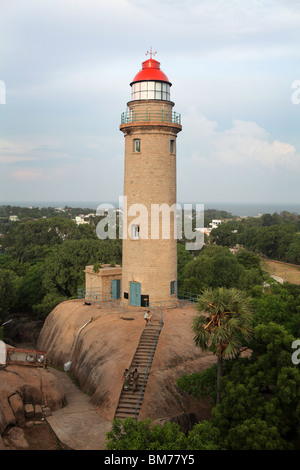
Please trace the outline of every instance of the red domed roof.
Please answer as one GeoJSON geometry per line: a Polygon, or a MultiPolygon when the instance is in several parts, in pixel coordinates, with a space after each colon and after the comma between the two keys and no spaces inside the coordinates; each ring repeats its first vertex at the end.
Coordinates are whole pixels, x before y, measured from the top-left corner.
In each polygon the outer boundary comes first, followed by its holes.
{"type": "Polygon", "coordinates": [[[130,85],[131,85],[136,82],[143,81],[160,81],[169,83],[171,85],[168,78],[160,69],[160,63],[154,59],[150,58],[142,63],[142,70],[139,71],[134,78],[130,85]]]}

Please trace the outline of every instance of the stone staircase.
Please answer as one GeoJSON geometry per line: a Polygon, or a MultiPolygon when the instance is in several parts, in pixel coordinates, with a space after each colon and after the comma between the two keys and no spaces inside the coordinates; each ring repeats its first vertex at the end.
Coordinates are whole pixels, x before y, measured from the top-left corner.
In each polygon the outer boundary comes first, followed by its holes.
{"type": "Polygon", "coordinates": [[[152,363],[155,350],[161,327],[160,320],[152,320],[144,329],[142,333],[135,353],[128,371],[133,372],[137,368],[139,375],[138,388],[136,392],[132,392],[132,387],[128,390],[122,389],[115,414],[115,418],[123,419],[130,417],[137,418],[143,399],[146,385],[148,380],[149,371],[152,363]]]}

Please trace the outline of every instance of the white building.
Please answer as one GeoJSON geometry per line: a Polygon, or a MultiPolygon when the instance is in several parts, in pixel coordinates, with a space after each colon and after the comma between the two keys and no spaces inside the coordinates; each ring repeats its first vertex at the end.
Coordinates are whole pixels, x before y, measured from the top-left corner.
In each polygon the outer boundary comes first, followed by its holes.
{"type": "Polygon", "coordinates": [[[222,221],[218,219],[213,219],[212,222],[209,223],[209,225],[210,225],[212,229],[217,228],[220,224],[221,226],[222,221]]]}

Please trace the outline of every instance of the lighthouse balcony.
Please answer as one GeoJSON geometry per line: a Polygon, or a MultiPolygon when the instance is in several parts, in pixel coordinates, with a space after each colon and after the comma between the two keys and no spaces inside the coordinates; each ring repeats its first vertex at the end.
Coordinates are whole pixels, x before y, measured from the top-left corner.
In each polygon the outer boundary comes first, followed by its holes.
{"type": "Polygon", "coordinates": [[[181,125],[181,114],[173,111],[163,109],[159,111],[148,110],[142,111],[128,110],[121,114],[121,124],[133,123],[144,122],[157,122],[178,124],[181,125]]]}

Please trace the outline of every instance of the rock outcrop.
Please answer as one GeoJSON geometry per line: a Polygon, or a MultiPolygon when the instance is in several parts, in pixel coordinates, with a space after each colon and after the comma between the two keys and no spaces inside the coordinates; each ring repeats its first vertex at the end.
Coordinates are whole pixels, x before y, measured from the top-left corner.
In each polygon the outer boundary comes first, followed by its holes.
{"type": "Polygon", "coordinates": [[[38,409],[42,411],[42,406],[49,408],[53,411],[65,406],[66,400],[64,390],[53,374],[47,369],[18,365],[8,365],[0,371],[0,435],[10,426],[24,426],[26,418],[28,418],[27,411],[28,405],[32,405],[33,411],[38,404],[38,409]]]}
{"type": "MultiPolygon", "coordinates": [[[[99,308],[95,305],[85,305],[81,299],[60,303],[47,317],[39,337],[37,347],[42,350],[47,350],[47,361],[63,368],[64,363],[71,362],[71,372],[81,389],[90,395],[92,402],[98,406],[100,415],[109,420],[113,419],[122,387],[124,369],[129,367],[145,325],[143,317],[146,310],[137,307],[130,309],[125,314],[109,308],[99,308]],[[74,354],[70,356],[78,330],[92,319],[79,334],[74,354]]],[[[203,370],[215,362],[214,356],[208,353],[204,353],[194,345],[191,324],[195,311],[191,306],[164,310],[164,324],[160,335],[139,417],[141,419],[149,418],[153,420],[164,419],[183,420],[182,415],[193,416],[197,419],[209,418],[209,405],[205,402],[200,402],[181,392],[176,385],[176,380],[184,373],[190,373],[203,370]]]]}

